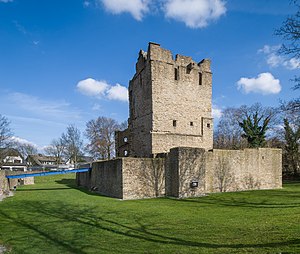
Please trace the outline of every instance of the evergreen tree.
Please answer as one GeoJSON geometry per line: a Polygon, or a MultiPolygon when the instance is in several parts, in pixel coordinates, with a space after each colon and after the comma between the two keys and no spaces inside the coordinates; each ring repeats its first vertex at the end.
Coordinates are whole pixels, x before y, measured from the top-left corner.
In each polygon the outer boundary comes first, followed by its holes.
{"type": "Polygon", "coordinates": [[[249,116],[249,114],[243,121],[239,123],[240,127],[242,128],[244,133],[242,135],[243,138],[247,138],[248,143],[249,147],[253,148],[264,147],[265,143],[266,136],[266,132],[268,129],[268,125],[270,121],[271,117],[272,116],[267,116],[263,121],[263,123],[260,127],[260,121],[262,120],[263,116],[263,115],[259,117],[257,112],[253,113],[255,114],[249,116]]]}

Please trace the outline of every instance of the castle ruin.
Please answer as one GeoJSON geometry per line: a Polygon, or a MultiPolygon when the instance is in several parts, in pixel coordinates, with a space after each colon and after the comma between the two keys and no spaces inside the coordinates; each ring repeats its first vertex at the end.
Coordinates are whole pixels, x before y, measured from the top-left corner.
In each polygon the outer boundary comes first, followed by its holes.
{"type": "Polygon", "coordinates": [[[186,197],[195,197],[214,192],[235,191],[282,188],[282,156],[281,149],[273,149],[267,148],[236,150],[213,150],[213,124],[211,99],[212,101],[212,75],[210,67],[210,60],[205,59],[197,63],[190,57],[178,55],[173,59],[172,53],[168,50],[161,48],[159,44],[149,43],[147,52],[140,50],[136,66],[136,72],[129,84],[129,116],[127,129],[116,133],[116,159],[105,161],[94,162],[91,171],[84,173],[76,173],[77,184],[103,195],[124,199],[133,199],[169,196],[181,198],[186,197]]]}

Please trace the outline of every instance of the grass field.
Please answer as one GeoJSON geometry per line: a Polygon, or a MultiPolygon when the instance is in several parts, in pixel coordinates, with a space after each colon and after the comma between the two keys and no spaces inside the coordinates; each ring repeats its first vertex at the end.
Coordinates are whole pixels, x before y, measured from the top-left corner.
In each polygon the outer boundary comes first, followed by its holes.
{"type": "Polygon", "coordinates": [[[13,253],[166,253],[300,253],[300,183],[286,184],[283,189],[277,190],[214,194],[202,198],[184,199],[170,199],[166,198],[129,201],[123,201],[91,194],[74,187],[74,175],[65,175],[52,177],[37,177],[35,185],[22,187],[17,190],[15,196],[0,202],[0,245],[4,245],[13,253]]]}

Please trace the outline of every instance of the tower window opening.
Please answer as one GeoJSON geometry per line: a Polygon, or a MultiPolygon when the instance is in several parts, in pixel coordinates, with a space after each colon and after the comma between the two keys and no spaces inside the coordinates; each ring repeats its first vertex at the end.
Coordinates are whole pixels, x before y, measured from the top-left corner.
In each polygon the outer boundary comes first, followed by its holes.
{"type": "Polygon", "coordinates": [[[192,122],[190,122],[190,126],[194,126],[194,123],[192,122]]]}
{"type": "Polygon", "coordinates": [[[176,127],[177,121],[175,120],[173,120],[173,127],[176,127]]]}
{"type": "Polygon", "coordinates": [[[179,79],[178,70],[178,68],[174,68],[174,79],[177,80],[179,79]]]}
{"type": "Polygon", "coordinates": [[[143,84],[142,75],[140,73],[139,78],[139,82],[142,87],[143,84]]]}
{"type": "Polygon", "coordinates": [[[207,128],[210,128],[211,127],[210,123],[207,123],[207,128]]]}
{"type": "Polygon", "coordinates": [[[202,85],[202,73],[199,72],[199,85],[202,85]]]}
{"type": "Polygon", "coordinates": [[[127,157],[128,155],[128,150],[125,150],[124,152],[124,156],[127,157]]]}

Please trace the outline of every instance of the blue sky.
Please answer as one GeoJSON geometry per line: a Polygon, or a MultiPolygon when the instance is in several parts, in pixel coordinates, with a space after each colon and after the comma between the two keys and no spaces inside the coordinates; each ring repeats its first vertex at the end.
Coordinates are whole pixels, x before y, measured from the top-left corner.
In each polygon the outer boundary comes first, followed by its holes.
{"type": "Polygon", "coordinates": [[[0,113],[9,119],[15,136],[25,142],[31,142],[41,148],[48,145],[53,138],[58,138],[69,124],[75,124],[83,133],[86,122],[99,116],[111,117],[121,122],[128,119],[127,86],[134,73],[135,63],[140,49],[146,50],[149,41],[160,43],[163,48],[170,49],[173,53],[191,56],[196,62],[208,57],[212,60],[214,117],[218,118],[223,108],[259,102],[266,106],[277,106],[280,100],[288,100],[294,97],[290,80],[299,70],[299,62],[294,59],[287,59],[277,54],[277,49],[282,42],[281,38],[274,35],[274,29],[279,27],[287,16],[296,12],[289,0],[136,0],[0,0],[0,113]]]}

